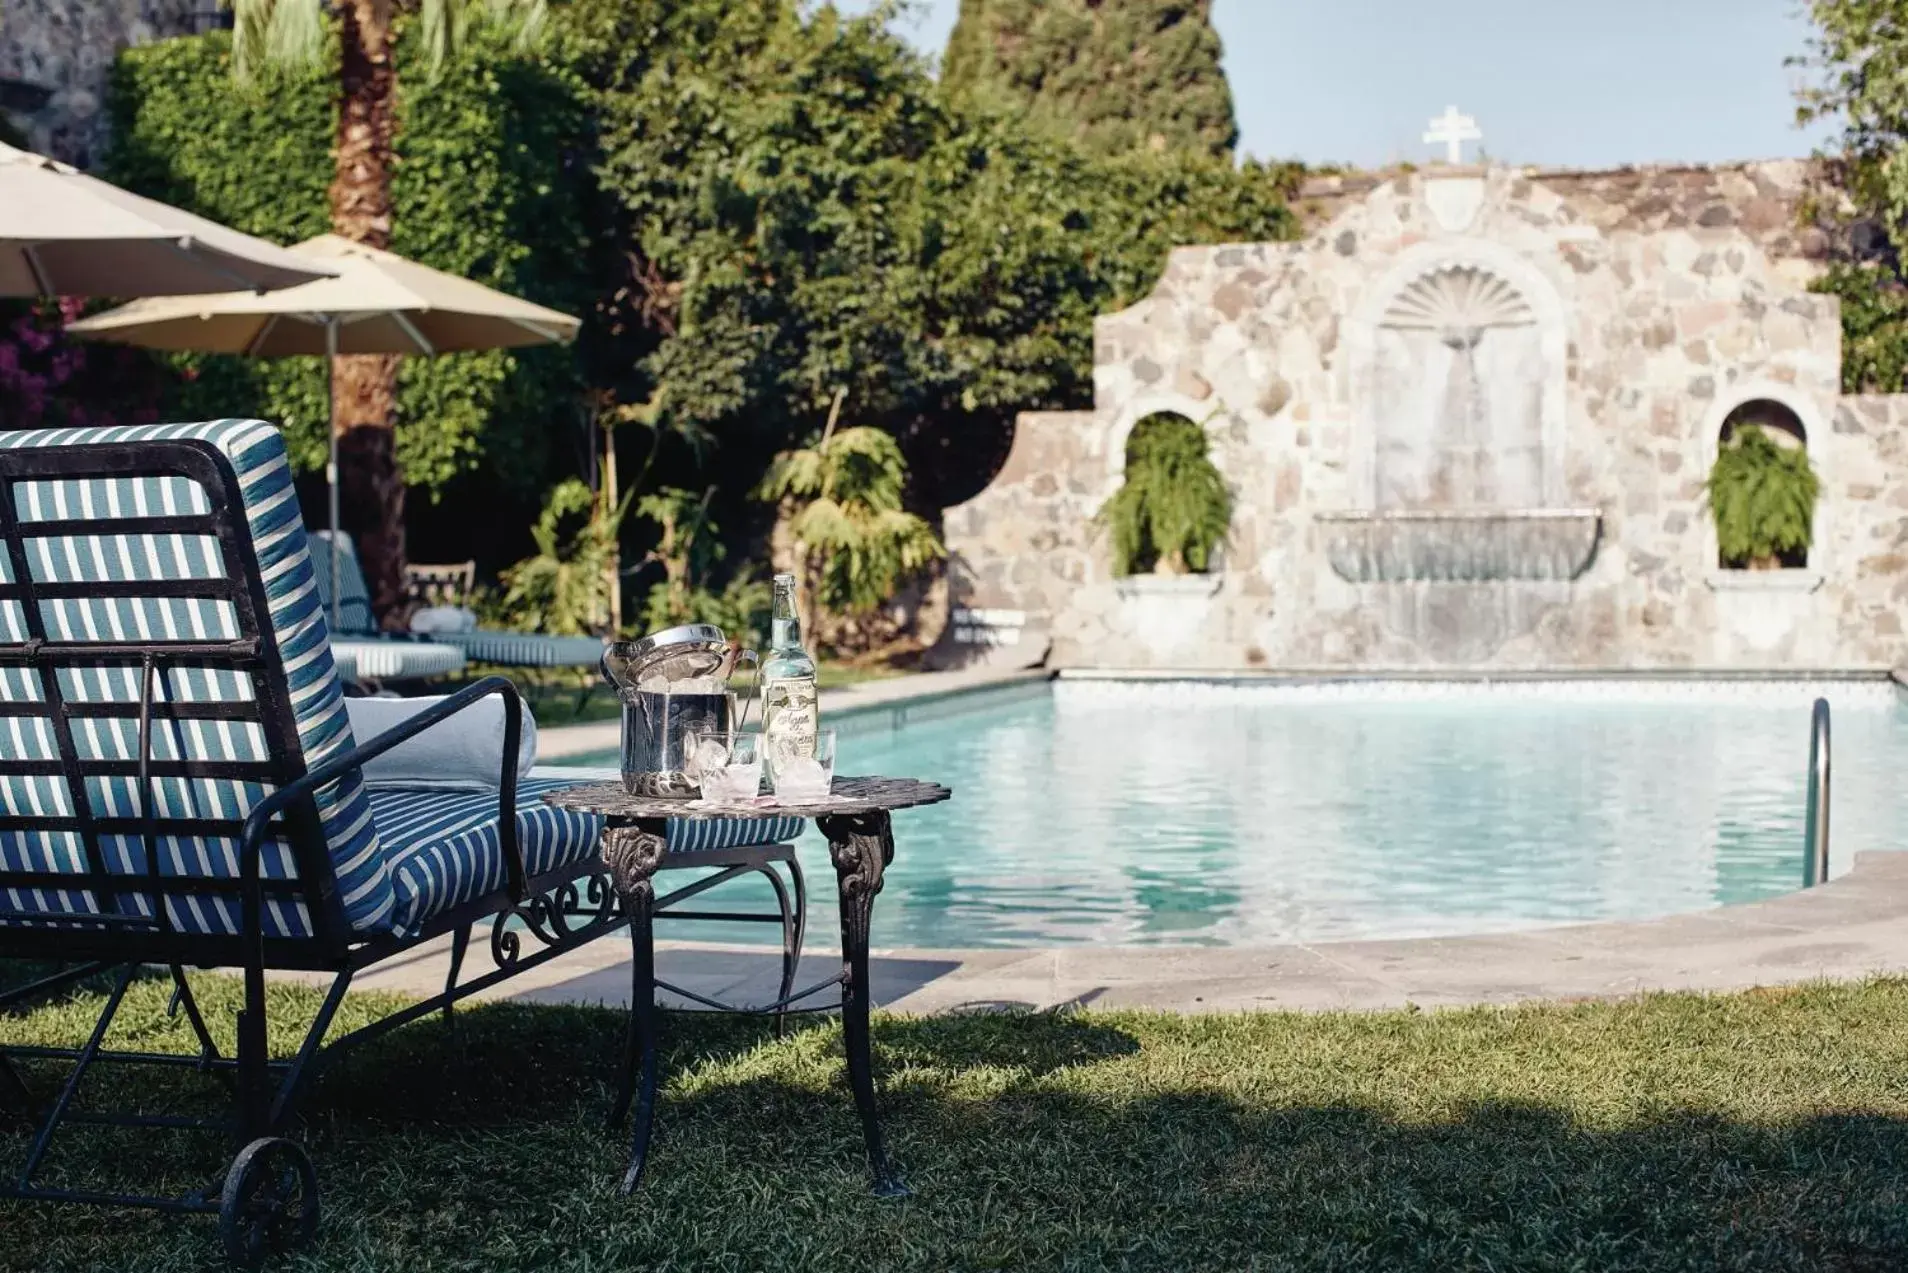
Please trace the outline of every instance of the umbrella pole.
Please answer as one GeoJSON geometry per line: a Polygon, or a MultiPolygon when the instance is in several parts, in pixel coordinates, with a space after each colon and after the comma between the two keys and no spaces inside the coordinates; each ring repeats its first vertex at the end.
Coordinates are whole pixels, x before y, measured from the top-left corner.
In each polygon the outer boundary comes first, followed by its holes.
{"type": "Polygon", "coordinates": [[[340,550],[339,440],[335,412],[335,365],[338,341],[338,318],[330,317],[325,323],[326,341],[326,425],[329,449],[327,471],[329,531],[329,560],[331,615],[331,632],[334,640],[339,633],[341,621],[340,550]]]}

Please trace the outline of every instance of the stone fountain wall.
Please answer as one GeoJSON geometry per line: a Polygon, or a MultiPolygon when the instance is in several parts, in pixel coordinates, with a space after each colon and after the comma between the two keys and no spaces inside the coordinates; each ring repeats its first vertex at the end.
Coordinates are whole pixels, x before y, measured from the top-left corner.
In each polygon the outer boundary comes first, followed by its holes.
{"type": "Polygon", "coordinates": [[[208,0],[0,0],[0,107],[32,148],[80,167],[91,167],[100,157],[107,140],[105,100],[113,60],[124,47],[197,31],[214,13],[208,0]]]}
{"type": "Polygon", "coordinates": [[[1793,225],[1807,167],[1775,163],[1732,170],[1671,170],[1657,183],[1643,170],[1549,180],[1515,169],[1441,169],[1403,176],[1348,195],[1300,242],[1177,249],[1150,298],[1096,323],[1094,410],[1023,415],[1009,461],[987,492],[945,514],[959,602],[977,610],[1023,614],[1052,632],[1052,661],[1064,665],[1203,668],[1456,667],[1883,667],[1903,661],[1902,604],[1908,595],[1908,399],[1841,397],[1838,304],[1807,291],[1819,243],[1793,225]],[[1599,514],[1594,557],[1578,578],[1502,582],[1353,583],[1333,567],[1335,515],[1372,510],[1378,445],[1368,351],[1374,326],[1398,290],[1441,262],[1483,270],[1514,283],[1557,327],[1539,372],[1546,399],[1545,504],[1599,514]],[[1120,483],[1125,436],[1142,416],[1166,409],[1202,423],[1239,506],[1219,570],[1198,580],[1113,580],[1090,517],[1120,483]],[[1807,570],[1721,572],[1702,494],[1724,415],[1753,398],[1780,401],[1801,419],[1824,490],[1807,570]]]}

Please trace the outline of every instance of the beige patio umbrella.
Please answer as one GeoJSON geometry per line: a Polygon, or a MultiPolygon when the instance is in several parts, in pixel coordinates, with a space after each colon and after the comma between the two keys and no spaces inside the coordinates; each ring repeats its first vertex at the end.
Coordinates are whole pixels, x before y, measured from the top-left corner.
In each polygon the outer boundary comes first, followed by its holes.
{"type": "MultiPolygon", "coordinates": [[[[577,319],[380,250],[324,234],[288,249],[296,258],[334,272],[334,276],[264,294],[236,292],[208,296],[145,298],[67,326],[74,335],[154,349],[262,356],[385,354],[423,355],[557,343],[573,339],[581,323],[577,319]]],[[[333,622],[340,604],[339,569],[338,431],[331,419],[328,471],[333,622]]]]}
{"type": "Polygon", "coordinates": [[[0,296],[151,296],[279,288],[326,276],[329,268],[273,244],[122,189],[41,155],[0,144],[0,296]]]}

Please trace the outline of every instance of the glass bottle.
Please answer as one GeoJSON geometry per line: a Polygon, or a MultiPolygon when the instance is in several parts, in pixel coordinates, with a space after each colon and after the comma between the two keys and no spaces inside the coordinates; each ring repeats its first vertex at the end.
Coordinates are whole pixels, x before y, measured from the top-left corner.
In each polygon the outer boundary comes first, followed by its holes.
{"type": "Polygon", "coordinates": [[[819,721],[816,664],[802,645],[800,623],[796,605],[796,582],[794,574],[777,574],[774,579],[770,651],[762,663],[764,764],[772,780],[779,766],[792,759],[813,757],[819,721]]]}

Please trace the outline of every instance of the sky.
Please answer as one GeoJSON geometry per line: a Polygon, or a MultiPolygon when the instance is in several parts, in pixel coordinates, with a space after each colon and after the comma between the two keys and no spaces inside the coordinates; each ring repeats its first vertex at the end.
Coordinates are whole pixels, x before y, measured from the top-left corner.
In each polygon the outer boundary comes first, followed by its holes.
{"type": "MultiPolygon", "coordinates": [[[[1805,52],[1809,30],[1797,0],[1313,0],[1216,0],[1213,19],[1221,37],[1245,155],[1367,167],[1443,154],[1420,141],[1428,121],[1450,104],[1476,119],[1491,159],[1539,166],[1594,167],[1679,161],[1697,163],[1807,155],[1827,134],[1795,128],[1793,88],[1801,72],[1783,65],[1785,58],[1805,52]]],[[[925,52],[940,55],[960,0],[915,0],[914,10],[899,20],[902,33],[925,52]]],[[[839,0],[844,11],[865,11],[873,0],[839,0]]]]}

